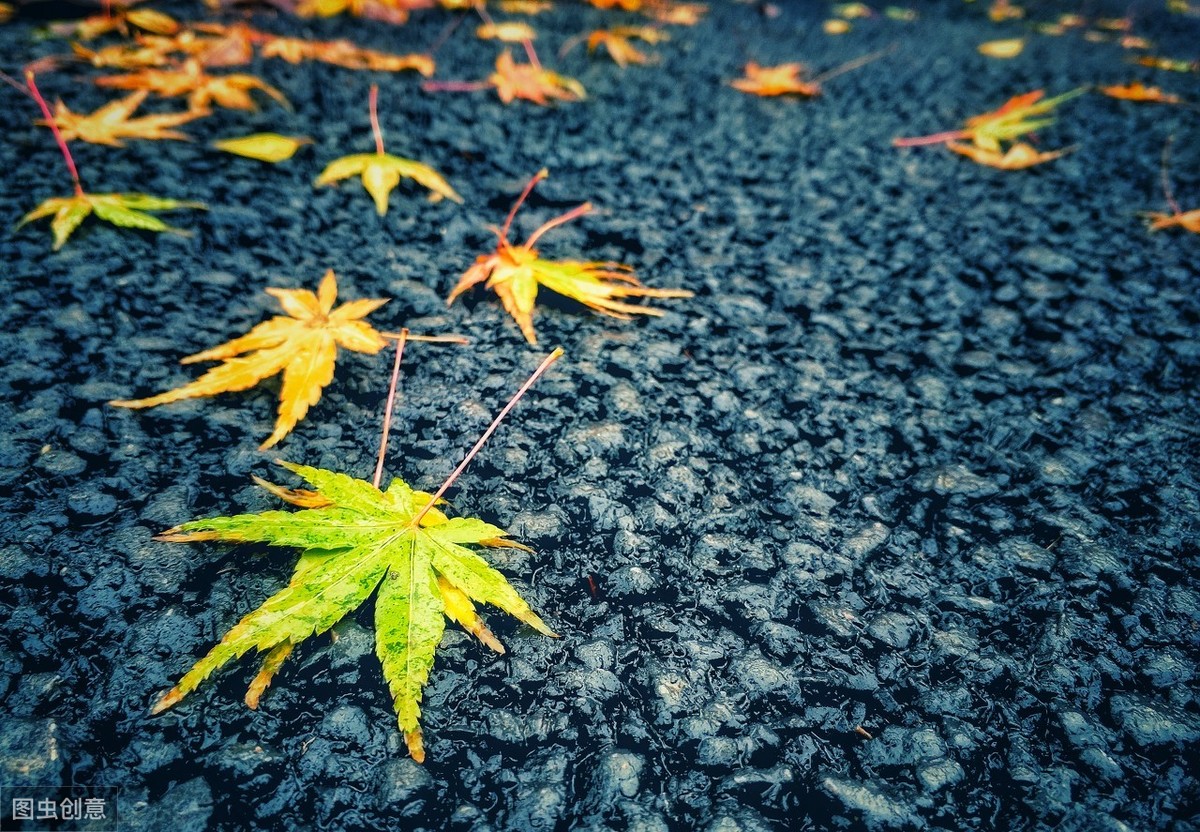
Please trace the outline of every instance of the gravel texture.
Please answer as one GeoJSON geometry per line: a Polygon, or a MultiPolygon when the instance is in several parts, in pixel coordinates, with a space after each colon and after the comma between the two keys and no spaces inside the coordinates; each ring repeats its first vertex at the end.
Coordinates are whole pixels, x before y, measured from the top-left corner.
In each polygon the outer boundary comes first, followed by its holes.
{"type": "MultiPolygon", "coordinates": [[[[1133,67],[1117,44],[1035,36],[1014,61],[984,59],[975,45],[1024,30],[988,22],[983,4],[929,3],[916,23],[867,19],[839,39],[821,34],[824,4],[721,4],[695,29],[674,28],[657,67],[620,70],[602,58],[554,55],[566,38],[624,16],[561,3],[536,20],[542,60],[582,79],[590,99],[555,109],[501,105],[492,94],[422,94],[416,78],[267,62],[255,65],[296,107],[217,115],[188,127],[197,142],[75,148],[88,187],[203,199],[210,211],[175,215],[195,236],[153,238],[90,221],[55,255],[44,223],[0,235],[5,291],[0,300],[0,784],[119,788],[122,829],[820,829],[1187,830],[1200,826],[1197,493],[1200,235],[1147,232],[1136,212],[1163,209],[1158,160],[1167,135],[1176,135],[1171,176],[1183,207],[1200,207],[1200,114],[1089,95],[1068,104],[1041,144],[1079,151],[1031,172],[994,172],[938,148],[892,150],[891,138],[943,130],[1022,91],[1142,78],[1200,102],[1200,77],[1133,67]],[[546,255],[628,261],[650,285],[696,290],[661,319],[622,324],[548,301],[536,321],[546,349],[561,343],[569,354],[533,391],[449,495],[458,511],[503,525],[537,549],[494,558],[563,639],[545,639],[495,613],[489,620],[510,651],[498,658],[450,627],[426,691],[426,765],[406,758],[372,644],[370,605],[296,651],[255,713],[240,701],[256,663],[242,660],[158,718],[147,709],[215,639],[285,581],[295,556],[283,549],[154,543],[152,533],[191,518],[277,507],[249,476],[291,482],[271,457],[371,475],[390,360],[346,353],[322,401],[273,454],[255,450],[272,425],[278,385],[140,412],[114,410],[106,400],[153,393],[197,375],[177,359],[244,331],[275,310],[265,286],[313,286],[327,267],[338,270],[343,297],[392,296],[377,324],[470,335],[473,349],[415,346],[408,352],[388,472],[435,488],[544,351],[527,348],[495,299],[479,291],[448,311],[442,300],[529,176],[543,165],[552,171],[517,220],[520,233],[586,199],[601,210],[546,237],[546,255]],[[443,170],[467,202],[434,204],[402,185],[381,220],[356,182],[316,192],[310,181],[332,157],[371,149],[365,102],[377,81],[388,148],[443,170]],[[805,60],[818,70],[896,43],[888,58],[834,80],[815,101],[753,99],[725,86],[746,61],[805,60]],[[311,134],[316,144],[278,168],[219,154],[206,141],[265,129],[311,134]]],[[[56,151],[20,93],[0,85],[0,217],[7,228],[41,199],[70,192],[56,151]]],[[[407,52],[428,48],[454,16],[431,11],[404,27],[255,15],[259,27],[407,52]]],[[[1165,54],[1195,59],[1200,23],[1136,2],[1136,29],[1165,54]]],[[[484,78],[498,47],[472,39],[470,19],[438,51],[438,78],[484,78]]],[[[41,78],[44,90],[87,112],[110,98],[77,67],[41,78]]],[[[0,30],[4,69],[63,47],[33,38],[36,22],[22,16],[0,30]]],[[[1041,21],[1078,5],[1042,3],[1029,9],[1041,21]]]]}

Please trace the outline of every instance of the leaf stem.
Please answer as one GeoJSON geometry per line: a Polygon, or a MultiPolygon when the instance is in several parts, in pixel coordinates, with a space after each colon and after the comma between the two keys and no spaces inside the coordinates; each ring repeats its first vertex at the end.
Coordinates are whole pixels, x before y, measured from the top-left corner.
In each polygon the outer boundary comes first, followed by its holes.
{"type": "Polygon", "coordinates": [[[503,420],[532,385],[565,353],[560,346],[550,353],[514,395],[495,418],[487,429],[458,466],[450,475],[428,502],[415,516],[411,522],[411,526],[416,527],[427,513],[443,496],[495,431],[503,420]]]}
{"type": "Polygon", "coordinates": [[[893,147],[913,147],[940,144],[959,139],[965,139],[970,137],[970,131],[958,130],[946,131],[925,136],[912,138],[895,138],[892,142],[893,147]]]}
{"type": "Polygon", "coordinates": [[[421,84],[421,90],[428,92],[465,92],[478,91],[490,88],[493,85],[487,81],[426,81],[421,84]]]}
{"type": "Polygon", "coordinates": [[[590,212],[594,208],[590,202],[586,202],[573,209],[545,223],[533,232],[524,244],[524,248],[528,249],[533,247],[537,240],[546,232],[553,228],[573,220],[590,212]]]}
{"type": "Polygon", "coordinates": [[[369,107],[371,126],[375,141],[376,151],[377,155],[384,155],[384,147],[383,138],[379,122],[378,115],[377,101],[378,97],[378,84],[372,84],[369,95],[369,107]]]}
{"type": "Polygon", "coordinates": [[[25,75],[27,87],[40,108],[63,156],[74,185],[76,196],[83,196],[84,192],[75,162],[57,124],[56,120],[42,95],[37,87],[33,70],[26,70],[25,75]]]}
{"type": "Polygon", "coordinates": [[[510,210],[502,227],[500,233],[501,240],[507,242],[507,239],[511,224],[517,212],[538,182],[548,178],[549,174],[548,169],[544,168],[535,174],[527,184],[522,192],[510,210]]]}
{"type": "Polygon", "coordinates": [[[396,351],[385,409],[383,426],[377,464],[374,474],[373,484],[377,490],[381,482],[397,389],[399,375],[404,349],[408,336],[407,329],[401,329],[396,344],[396,351]]]}
{"type": "Polygon", "coordinates": [[[384,339],[393,340],[403,339],[410,342],[447,343],[462,345],[470,345],[470,340],[464,336],[454,335],[423,335],[408,333],[407,329],[400,332],[381,332],[380,334],[384,339]]]}
{"type": "Polygon", "coordinates": [[[530,62],[538,72],[544,71],[535,51],[531,40],[527,38],[521,41],[530,62]]]}
{"type": "Polygon", "coordinates": [[[893,45],[845,63],[826,72],[813,79],[811,83],[819,85],[825,82],[848,72],[855,70],[875,61],[895,51],[897,47],[893,45]]]}

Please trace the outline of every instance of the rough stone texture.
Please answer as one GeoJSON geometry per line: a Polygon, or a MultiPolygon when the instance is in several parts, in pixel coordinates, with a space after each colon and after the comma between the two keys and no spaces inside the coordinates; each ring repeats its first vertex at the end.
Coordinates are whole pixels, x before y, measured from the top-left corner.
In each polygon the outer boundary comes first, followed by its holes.
{"type": "MultiPolygon", "coordinates": [[[[217,115],[190,126],[195,143],[75,148],[87,185],[203,199],[212,210],[175,217],[196,236],[154,238],[89,222],[55,255],[45,225],[0,233],[5,290],[0,300],[0,702],[0,785],[76,783],[118,788],[132,829],[895,829],[1185,830],[1197,828],[1198,430],[1200,236],[1146,232],[1135,212],[1160,208],[1159,149],[1175,134],[1172,180],[1183,205],[1200,208],[1200,129],[1195,112],[1082,97],[1039,140],[1077,153],[1024,174],[987,170],[938,148],[894,151],[890,139],[945,129],[1024,90],[1142,78],[1199,101],[1196,77],[1133,68],[1118,45],[1034,36],[1020,59],[992,62],[974,52],[978,42],[1026,30],[987,23],[984,3],[930,2],[912,25],[875,17],[840,39],[820,35],[824,4],[718,4],[698,28],[674,29],[657,68],[620,70],[579,50],[555,60],[564,39],[618,17],[562,2],[538,20],[542,58],[583,79],[589,102],[553,110],[501,105],[490,94],[425,96],[412,77],[378,77],[317,65],[255,64],[297,107],[217,115]],[[271,424],[278,385],[137,413],[107,408],[108,398],[147,394],[195,376],[178,358],[244,331],[275,310],[264,286],[312,286],[328,266],[338,268],[344,297],[393,296],[379,324],[470,334],[473,350],[413,346],[408,353],[388,471],[435,488],[543,352],[525,346],[493,297],[475,293],[448,311],[441,301],[532,172],[552,170],[516,222],[520,233],[588,198],[601,210],[545,238],[545,254],[629,261],[652,286],[688,286],[699,295],[646,322],[612,322],[548,300],[537,321],[544,345],[564,344],[569,355],[520,406],[450,494],[457,509],[507,527],[537,550],[496,559],[563,639],[545,639],[496,614],[489,621],[510,651],[497,658],[451,627],[433,670],[423,713],[430,759],[422,768],[406,758],[373,651],[370,607],[295,652],[254,713],[240,701],[254,663],[238,662],[167,714],[149,717],[150,703],[232,624],[285,581],[294,555],[255,547],[158,544],[152,533],[192,517],[278,507],[249,477],[284,479],[271,456],[370,475],[389,368],[386,357],[345,356],[320,405],[272,455],[255,451],[271,424]],[[315,191],[310,180],[331,157],[368,148],[367,89],[378,80],[388,147],[441,168],[467,199],[460,208],[401,186],[382,220],[356,183],[315,191]],[[889,58],[832,81],[817,101],[759,100],[724,87],[746,61],[806,60],[819,71],[896,42],[889,58]],[[208,140],[265,129],[312,134],[316,145],[276,168],[211,152],[208,140]]],[[[0,85],[3,226],[69,185],[29,102],[0,85]]],[[[257,26],[401,51],[428,48],[452,16],[434,11],[399,29],[346,20],[300,22],[262,12],[257,26]]],[[[1165,54],[1194,57],[1200,26],[1148,2],[1112,4],[1165,54]]],[[[438,52],[440,78],[483,78],[497,50],[470,38],[470,19],[438,52]]],[[[35,40],[24,18],[0,29],[5,68],[64,46],[35,40]]],[[[81,112],[110,99],[70,69],[41,83],[81,112]]],[[[1040,21],[1078,4],[1029,4],[1040,21]]]]}

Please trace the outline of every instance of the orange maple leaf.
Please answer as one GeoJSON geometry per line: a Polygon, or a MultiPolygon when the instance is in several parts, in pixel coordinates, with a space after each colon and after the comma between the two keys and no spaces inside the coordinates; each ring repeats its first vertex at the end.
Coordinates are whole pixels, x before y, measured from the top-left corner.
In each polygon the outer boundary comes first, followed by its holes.
{"type": "MultiPolygon", "coordinates": [[[[124,139],[140,139],[151,140],[170,139],[188,141],[189,137],[173,128],[206,115],[206,112],[189,110],[181,113],[147,115],[135,118],[131,116],[149,95],[148,91],[142,90],[105,105],[88,115],[73,113],[60,99],[56,104],[54,119],[65,141],[75,140],[122,148],[124,139]]],[[[43,120],[38,123],[45,125],[47,121],[43,120]]]]}
{"type": "Polygon", "coordinates": [[[652,26],[619,26],[608,29],[598,29],[568,40],[559,53],[562,57],[582,41],[586,40],[588,54],[594,54],[601,46],[605,49],[612,60],[622,69],[631,64],[646,65],[657,59],[634,47],[631,40],[636,39],[652,44],[668,41],[670,37],[667,33],[652,26]]]}
{"type": "Polygon", "coordinates": [[[536,184],[549,176],[544,168],[531,179],[509,213],[502,228],[492,228],[500,241],[494,254],[479,256],[471,267],[463,274],[447,299],[448,306],[467,290],[484,281],[500,298],[505,309],[515,320],[529,344],[537,344],[537,338],[533,323],[533,314],[539,286],[575,300],[598,313],[625,320],[636,314],[659,316],[665,314],[659,309],[624,302],[623,298],[684,298],[694,296],[689,290],[654,289],[643,286],[627,265],[611,262],[551,260],[541,258],[533,246],[546,231],[591,212],[592,204],[585,203],[545,223],[533,232],[523,244],[514,247],[507,239],[510,227],[517,211],[536,184]]]}
{"type": "Polygon", "coordinates": [[[496,58],[495,70],[486,80],[476,82],[436,81],[422,83],[422,89],[433,92],[442,91],[462,92],[493,88],[502,102],[508,105],[517,99],[524,99],[542,106],[549,106],[552,101],[576,102],[586,98],[586,91],[582,84],[575,79],[543,68],[538,60],[530,42],[524,41],[525,47],[531,63],[516,63],[507,49],[496,58]]]}
{"type": "Polygon", "coordinates": [[[1136,81],[1121,85],[1099,86],[1098,90],[1103,94],[1116,99],[1140,102],[1152,102],[1170,104],[1183,104],[1183,99],[1177,95],[1166,93],[1160,87],[1147,86],[1141,82],[1136,81]]]}
{"type": "Polygon", "coordinates": [[[181,68],[168,70],[146,69],[133,73],[98,78],[95,83],[102,87],[131,90],[145,90],[164,97],[188,96],[189,110],[206,111],[211,103],[230,109],[256,110],[257,106],[250,93],[255,90],[261,91],[289,110],[291,105],[280,91],[256,76],[243,74],[209,75],[198,61],[190,58],[181,68]]]}
{"type": "Polygon", "coordinates": [[[1018,170],[1027,168],[1059,158],[1076,150],[1072,147],[1051,151],[1041,152],[1025,142],[1014,143],[1007,151],[1002,152],[988,148],[983,148],[976,145],[957,142],[947,142],[947,147],[955,152],[968,157],[980,164],[1004,170],[1018,170]]]}
{"type": "Polygon", "coordinates": [[[820,84],[802,80],[800,76],[806,70],[802,63],[791,62],[772,67],[764,67],[753,61],[745,65],[743,77],[730,82],[731,87],[747,93],[762,96],[798,95],[805,97],[814,97],[821,94],[820,84]]]}
{"type": "Polygon", "coordinates": [[[387,299],[362,299],[348,302],[334,309],[337,293],[336,275],[329,269],[315,294],[309,290],[272,288],[265,290],[279,301],[288,316],[277,316],[254,327],[248,334],[183,359],[182,363],[219,360],[224,362],[189,384],[149,398],[109,402],[116,407],[145,408],[183,400],[251,388],[267,377],[284,373],[277,418],[273,432],[259,449],[267,449],[282,440],[320,399],[323,390],[332,380],[338,347],[371,355],[378,353],[388,343],[382,335],[362,319],[385,304],[387,299]]]}

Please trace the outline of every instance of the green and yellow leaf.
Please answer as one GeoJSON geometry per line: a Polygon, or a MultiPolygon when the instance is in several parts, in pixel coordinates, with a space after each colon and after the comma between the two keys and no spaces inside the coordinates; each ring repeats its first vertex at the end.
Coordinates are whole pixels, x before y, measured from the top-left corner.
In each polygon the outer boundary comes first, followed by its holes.
{"type": "Polygon", "coordinates": [[[258,133],[245,136],[213,141],[213,147],[228,153],[269,163],[278,163],[292,158],[301,146],[314,143],[310,137],[294,137],[273,133],[258,133]]]}
{"type": "Polygon", "coordinates": [[[413,758],[421,763],[425,756],[420,725],[422,696],[448,617],[464,627],[497,653],[505,650],[476,613],[474,601],[499,607],[546,635],[555,636],[503,576],[471,547],[503,544],[505,531],[476,519],[452,518],[427,507],[433,496],[415,491],[398,477],[384,493],[366,481],[325,470],[281,462],[314,490],[269,489],[272,493],[309,508],[293,512],[274,511],[193,521],[164,532],[158,539],[173,542],[221,541],[262,543],[299,548],[303,553],[290,583],[241,620],[154,705],[154,714],[174,705],[225,664],[253,650],[266,654],[263,668],[251,683],[246,702],[253,708],[292,648],[309,637],[326,631],[376,592],[376,647],[399,726],[413,758]]]}

